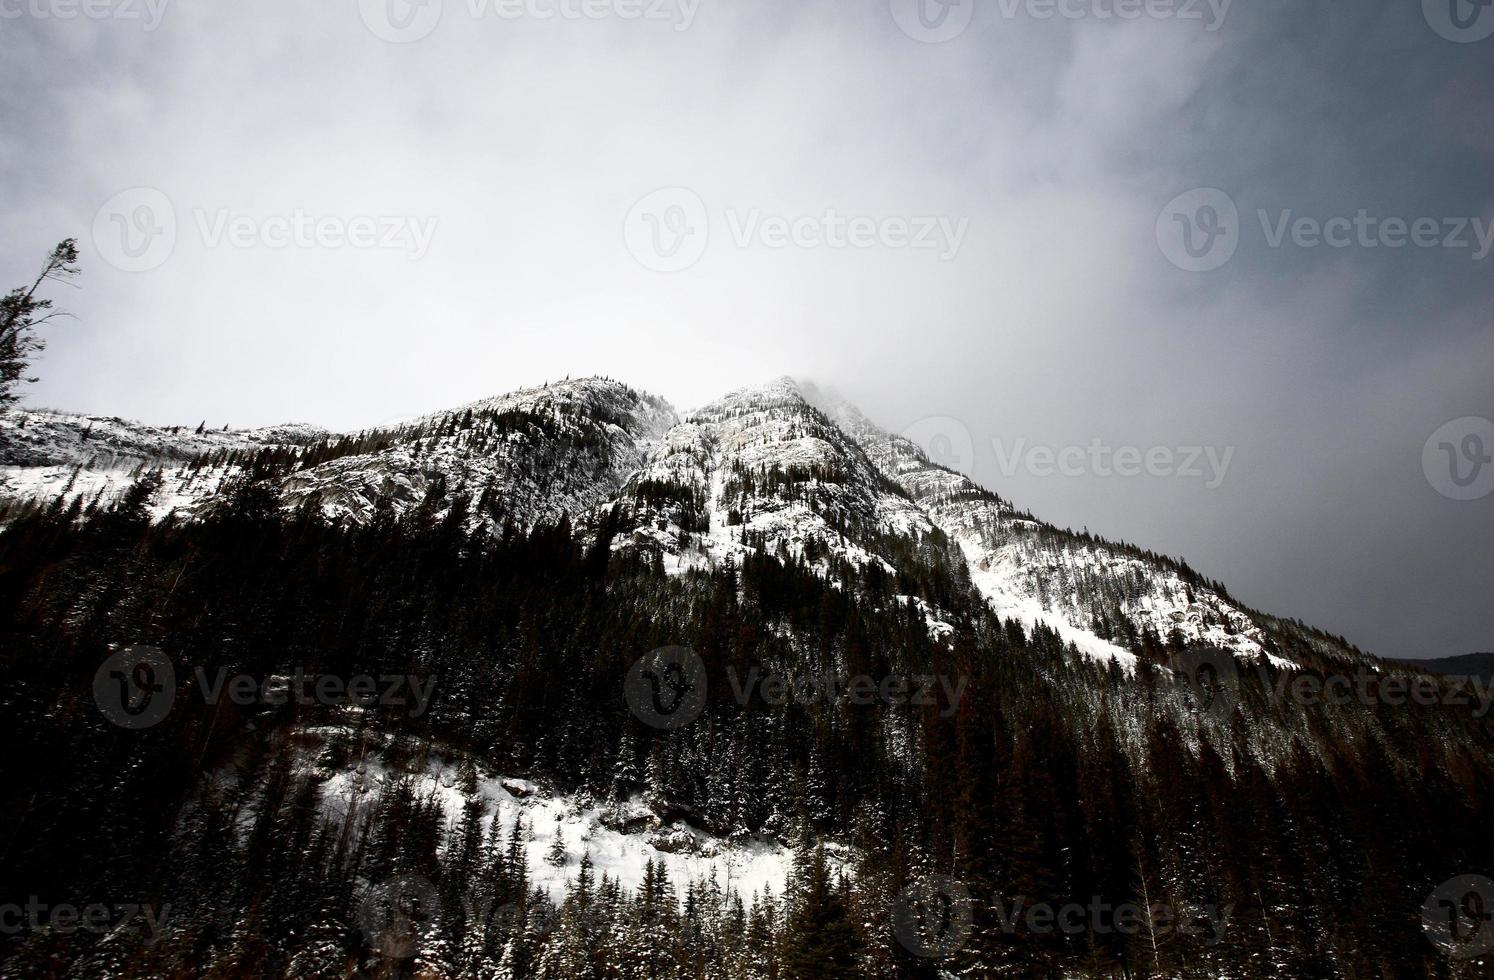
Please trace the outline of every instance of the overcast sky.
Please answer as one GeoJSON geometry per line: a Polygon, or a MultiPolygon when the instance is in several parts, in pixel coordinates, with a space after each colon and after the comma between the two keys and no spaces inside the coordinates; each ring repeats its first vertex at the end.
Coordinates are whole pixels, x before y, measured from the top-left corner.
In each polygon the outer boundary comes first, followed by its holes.
{"type": "Polygon", "coordinates": [[[1494,462],[1494,425],[1456,419],[1494,419],[1494,260],[1486,252],[1494,202],[1494,8],[1460,5],[1474,25],[1454,26],[1446,0],[1305,4],[1297,0],[1156,0],[1136,18],[1117,18],[1112,0],[1026,0],[723,3],[718,0],[280,0],[88,0],[0,0],[0,272],[19,285],[57,239],[77,235],[84,249],[82,288],[51,293],[77,318],[55,324],[30,403],[164,423],[369,425],[568,375],[608,374],[692,408],[731,388],[788,373],[836,387],[885,427],[917,433],[992,488],[1046,519],[1181,555],[1250,604],[1314,623],[1384,655],[1433,656],[1494,647],[1494,462]],[[1152,454],[1139,477],[1113,473],[1121,446],[1152,454]]]}

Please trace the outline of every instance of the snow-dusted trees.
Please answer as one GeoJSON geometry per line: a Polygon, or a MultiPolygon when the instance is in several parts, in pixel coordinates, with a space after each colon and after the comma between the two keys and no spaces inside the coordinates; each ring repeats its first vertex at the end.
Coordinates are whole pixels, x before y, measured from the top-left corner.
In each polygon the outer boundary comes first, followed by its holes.
{"type": "MultiPolygon", "coordinates": [[[[1479,863],[1494,809],[1487,720],[1450,710],[1322,709],[1275,702],[1250,672],[1230,724],[1202,721],[1147,663],[1135,675],[1076,656],[1053,629],[1003,621],[961,594],[933,534],[897,550],[891,571],[749,551],[733,569],[666,575],[657,559],[603,554],[567,521],[493,535],[381,513],[362,528],[331,527],[312,506],[285,514],[253,473],[202,521],[149,523],[151,483],[115,506],[67,500],[10,515],[0,538],[0,809],[9,825],[2,865],[12,893],[59,901],[97,894],[173,908],[158,943],[41,931],[0,935],[0,972],[11,974],[382,976],[759,980],[811,975],[1118,976],[1426,975],[1433,950],[1418,933],[1415,891],[1479,863]],[[797,846],[788,889],[671,879],[657,863],[638,881],[618,882],[575,824],[535,845],[529,819],[499,823],[478,790],[491,772],[522,775],[593,800],[610,820],[684,820],[717,839],[797,846]],[[204,702],[195,676],[223,669],[261,680],[301,667],[309,675],[413,675],[438,681],[425,711],[393,703],[341,705],[204,702]],[[143,641],[168,651],[180,685],[171,711],[155,728],[128,733],[99,714],[90,680],[115,645],[143,641]],[[706,663],[708,701],[697,722],[672,732],[650,728],[628,712],[621,681],[641,650],[688,642],[706,663]],[[854,704],[841,695],[774,701],[734,693],[750,671],[802,678],[834,669],[904,680],[925,674],[963,681],[962,695],[921,704],[854,704]],[[970,934],[942,961],[920,959],[892,932],[890,909],[905,889],[932,875],[962,880],[976,903],[970,934]],[[358,913],[392,879],[420,880],[404,910],[421,942],[417,958],[391,959],[358,913]],[[1006,919],[1019,898],[1024,908],[1136,904],[1142,929],[1060,932],[1006,919]],[[1211,941],[1179,934],[1165,919],[1214,906],[1233,910],[1211,941]],[[441,753],[463,761],[446,769],[457,806],[429,798],[416,779],[441,753]],[[943,639],[911,595],[945,595],[943,639]],[[385,746],[386,771],[366,766],[365,738],[385,746]],[[328,734],[324,752],[308,760],[286,750],[328,734]],[[546,850],[571,860],[541,867],[546,850]]],[[[476,437],[496,421],[477,413],[441,425],[446,438],[476,437]]],[[[1140,631],[1127,639],[1165,651],[1163,638],[1140,631]]]]}

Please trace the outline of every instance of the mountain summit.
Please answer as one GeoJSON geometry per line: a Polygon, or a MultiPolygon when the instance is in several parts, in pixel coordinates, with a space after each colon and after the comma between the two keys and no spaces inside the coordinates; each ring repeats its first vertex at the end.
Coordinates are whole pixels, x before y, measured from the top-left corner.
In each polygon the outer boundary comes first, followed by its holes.
{"type": "Polygon", "coordinates": [[[433,520],[459,520],[470,530],[528,529],[565,518],[587,534],[608,533],[611,547],[657,560],[674,573],[739,564],[752,552],[799,562],[832,579],[840,568],[875,567],[904,585],[935,623],[952,606],[951,591],[974,591],[997,614],[1032,628],[1041,625],[1083,654],[1133,669],[1137,652],[1208,643],[1252,660],[1270,656],[1284,664],[1360,658],[1343,640],[1244,607],[1181,561],[1043,523],[966,476],[931,460],[924,447],[876,426],[858,408],[832,392],[786,376],[731,392],[683,417],[663,399],[606,378],[569,379],[499,396],[390,426],[337,435],[306,426],[214,432],[147,427],[116,420],[14,410],[0,415],[0,500],[22,508],[71,497],[96,505],[114,498],[148,472],[158,472],[163,483],[153,499],[154,513],[190,519],[211,508],[225,486],[249,472],[273,472],[286,508],[312,506],[333,521],[359,524],[420,509],[433,520]]]}

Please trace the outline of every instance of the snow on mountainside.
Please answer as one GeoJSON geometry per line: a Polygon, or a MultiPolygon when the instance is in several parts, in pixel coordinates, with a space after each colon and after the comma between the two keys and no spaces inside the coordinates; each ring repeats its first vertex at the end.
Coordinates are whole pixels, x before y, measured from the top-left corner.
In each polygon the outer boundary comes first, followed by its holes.
{"type": "Polygon", "coordinates": [[[575,518],[605,502],[643,463],[663,432],[678,420],[668,403],[613,381],[593,378],[567,381],[524,390],[427,416],[390,430],[373,430],[348,437],[332,450],[337,457],[292,474],[285,482],[285,499],[292,505],[312,499],[327,516],[364,523],[383,505],[400,515],[414,506],[429,505],[433,516],[447,516],[453,506],[465,511],[467,525],[500,528],[509,520],[524,528],[568,514],[575,518]]]}
{"type": "Polygon", "coordinates": [[[63,494],[108,502],[129,487],[148,469],[160,469],[164,485],[153,509],[158,518],[177,511],[191,512],[217,492],[229,469],[193,466],[192,462],[208,454],[227,452],[252,452],[271,447],[305,447],[327,437],[327,431],[310,425],[291,424],[248,430],[209,430],[191,426],[157,427],[110,417],[86,416],[46,411],[11,410],[0,413],[0,499],[50,501],[63,494]]]}
{"type": "Polygon", "coordinates": [[[400,425],[337,436],[309,426],[282,426],[239,433],[160,429],[122,421],[30,412],[5,413],[0,432],[0,499],[48,501],[62,494],[109,502],[149,469],[159,470],[164,483],[153,509],[157,517],[196,514],[255,453],[280,450],[291,470],[282,485],[287,507],[311,501],[332,519],[366,523],[383,505],[397,515],[424,504],[437,519],[460,507],[469,526],[500,528],[509,519],[524,529],[567,513],[577,517],[605,501],[637,469],[678,416],[666,402],[606,379],[579,379],[527,389],[415,419],[400,425]]]}
{"type": "Polygon", "coordinates": [[[309,425],[282,425],[249,430],[197,430],[192,426],[154,427],[115,418],[75,415],[55,412],[10,410],[0,413],[0,467],[82,466],[102,468],[129,468],[144,462],[186,461],[209,452],[279,445],[308,445],[328,435],[325,430],[309,425]]]}
{"type": "Polygon", "coordinates": [[[806,395],[857,440],[884,475],[899,484],[960,547],[968,563],[972,581],[999,615],[1031,625],[1042,622],[1085,653],[1134,665],[1135,657],[1128,650],[1145,631],[1175,644],[1218,646],[1254,660],[1266,655],[1283,666],[1292,662],[1273,653],[1274,643],[1254,618],[1182,564],[1044,524],[957,472],[931,462],[924,450],[911,440],[888,433],[871,423],[857,408],[834,394],[806,385],[806,395]]]}
{"type": "Polygon", "coordinates": [[[696,411],[666,433],[656,454],[631,478],[618,496],[624,545],[657,547],[669,568],[680,569],[741,558],[751,547],[776,556],[793,556],[815,566],[832,554],[858,564],[879,563],[892,570],[884,552],[888,540],[933,532],[927,516],[882,477],[857,444],[805,400],[791,380],[786,379],[742,389],[696,411]]]}
{"type": "Polygon", "coordinates": [[[835,581],[838,567],[877,568],[900,581],[900,592],[934,624],[941,619],[940,600],[976,593],[998,614],[1028,626],[1043,624],[1082,652],[1130,667],[1142,645],[1210,644],[1283,663],[1363,657],[1340,639],[1248,609],[1179,561],[1045,524],[954,471],[936,464],[910,440],[884,432],[839,396],[784,378],[733,392],[681,419],[664,400],[607,379],[589,377],[526,389],[391,426],[338,436],[307,426],[203,433],[46,412],[0,413],[0,500],[110,499],[150,468],[164,477],[154,512],[192,516],[256,456],[280,468],[285,506],[314,505],[333,520],[367,523],[384,509],[397,516],[418,508],[433,520],[456,519],[469,529],[527,528],[568,515],[583,531],[611,530],[614,548],[651,552],[672,573],[742,561],[750,551],[798,562],[835,581]]]}
{"type": "MultiPolygon", "coordinates": [[[[755,838],[720,839],[677,819],[665,821],[642,794],[626,800],[603,800],[559,793],[532,781],[474,769],[463,773],[466,757],[437,747],[415,765],[391,763],[382,748],[365,746],[351,765],[327,749],[331,743],[388,742],[384,737],[337,726],[301,730],[301,769],[322,779],[321,805],[326,815],[336,821],[372,805],[379,795],[401,781],[409,781],[416,798],[436,801],[451,826],[459,824],[468,800],[480,800],[484,821],[510,835],[517,820],[522,822],[530,882],[558,903],[577,876],[583,856],[589,856],[596,875],[607,874],[631,890],[641,886],[648,862],[661,866],[680,896],[694,882],[714,881],[724,894],[740,894],[746,903],[766,892],[784,894],[792,862],[792,850],[780,842],[755,838]],[[558,835],[565,854],[564,864],[556,861],[552,852],[558,835]]],[[[826,851],[836,869],[846,866],[846,846],[830,842],[826,851]]]]}

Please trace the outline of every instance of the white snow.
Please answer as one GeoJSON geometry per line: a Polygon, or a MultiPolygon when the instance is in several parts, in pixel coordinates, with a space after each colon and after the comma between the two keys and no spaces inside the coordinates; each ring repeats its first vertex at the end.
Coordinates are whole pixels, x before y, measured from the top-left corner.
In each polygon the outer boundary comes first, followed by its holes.
{"type": "MultiPolygon", "coordinates": [[[[681,822],[661,826],[639,797],[615,807],[552,792],[532,781],[488,773],[477,779],[477,794],[485,803],[484,827],[496,810],[505,842],[515,820],[521,817],[530,837],[524,845],[532,886],[544,889],[556,902],[564,897],[566,885],[577,877],[582,856],[589,853],[598,880],[604,872],[629,889],[642,883],[648,861],[664,867],[679,896],[690,882],[715,877],[725,893],[738,892],[746,900],[768,888],[782,896],[792,864],[792,851],[776,842],[762,840],[724,841],[681,822]],[[607,825],[609,812],[634,819],[647,829],[626,833],[607,825]],[[547,860],[557,830],[565,841],[566,865],[557,868],[547,860]]],[[[432,755],[425,769],[413,774],[393,771],[376,755],[367,756],[355,767],[334,772],[323,786],[322,805],[330,818],[343,818],[351,805],[367,806],[382,788],[401,778],[411,779],[416,797],[437,799],[452,826],[459,821],[467,798],[460,787],[457,762],[432,755]]],[[[837,868],[846,865],[844,846],[827,843],[825,851],[837,868]]],[[[334,729],[315,729],[318,734],[330,734],[334,729]]]]}
{"type": "MultiPolygon", "coordinates": [[[[465,494],[472,528],[512,519],[523,528],[567,514],[583,529],[616,503],[623,521],[613,547],[655,549],[670,574],[742,561],[751,546],[801,559],[812,552],[891,570],[884,538],[944,534],[958,546],[974,585],[997,614],[1031,627],[1043,622],[1087,656],[1134,668],[1135,656],[1092,631],[1098,601],[1112,617],[1117,609],[1135,629],[1231,649],[1240,657],[1293,668],[1292,661],[1268,654],[1260,618],[1159,560],[1043,525],[954,471],[933,464],[916,444],[881,430],[844,400],[784,378],[732,392],[681,420],[665,402],[608,380],[591,377],[525,389],[357,436],[388,438],[389,447],[294,472],[282,487],[288,507],[311,498],[333,520],[367,521],[382,502],[403,514],[439,488],[438,519],[465,494]],[[480,513],[477,502],[490,483],[498,493],[499,518],[480,513]],[[779,489],[765,486],[774,471],[789,480],[779,489]],[[491,420],[511,413],[522,423],[498,425],[491,420]],[[740,475],[749,473],[756,486],[748,493],[740,475]],[[476,418],[470,429],[461,424],[470,410],[476,418]],[[660,499],[660,485],[680,499],[660,499]]],[[[0,413],[0,499],[53,501],[60,493],[110,503],[145,469],[160,469],[164,483],[153,514],[193,516],[233,474],[227,467],[194,469],[184,463],[207,451],[311,443],[327,434],[305,425],[242,432],[154,428],[111,418],[14,411],[0,413]]],[[[926,608],[931,633],[945,636],[953,628],[926,608]]],[[[810,567],[828,577],[831,562],[817,559],[810,567]]]]}
{"type": "MultiPolygon", "coordinates": [[[[1172,569],[1054,529],[1048,529],[986,491],[964,475],[931,463],[920,448],[905,438],[892,436],[871,423],[858,409],[831,393],[814,392],[819,407],[864,447],[868,455],[885,475],[901,485],[936,525],[960,545],[974,584],[998,615],[1021,622],[1028,629],[1041,621],[1086,655],[1101,661],[1113,660],[1133,672],[1137,658],[1128,650],[1095,634],[1089,627],[1089,611],[1079,597],[1078,581],[1103,584],[1126,596],[1120,610],[1139,630],[1149,626],[1165,639],[1175,630],[1190,644],[1206,644],[1233,650],[1238,657],[1254,660],[1265,656],[1264,633],[1248,614],[1206,587],[1189,585],[1172,569]],[[1142,594],[1131,597],[1136,581],[1142,583],[1142,594]]],[[[1272,656],[1272,662],[1293,666],[1291,662],[1272,656]]]]}

